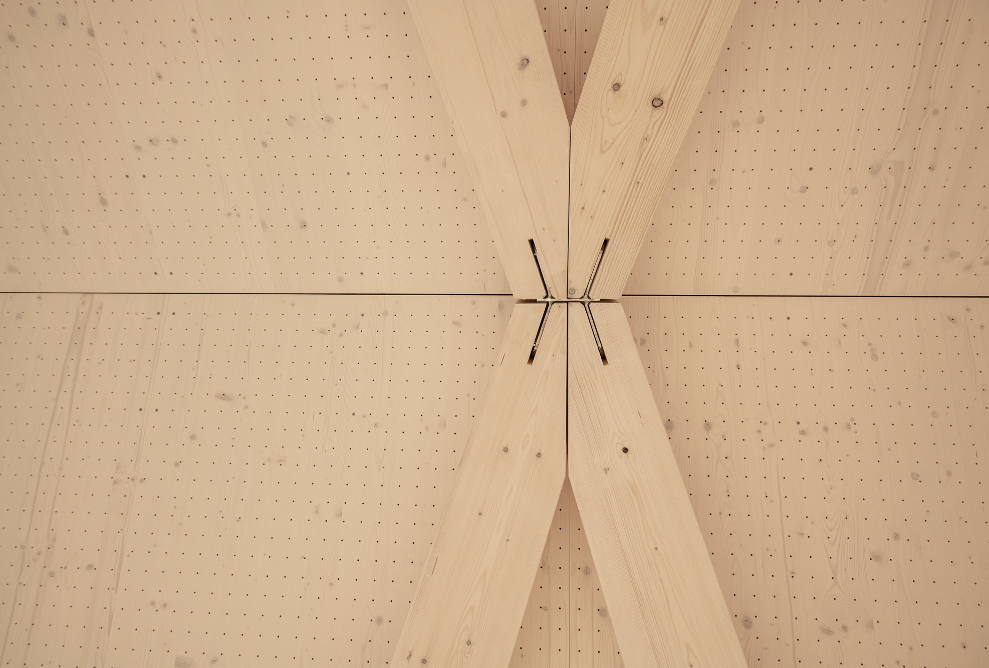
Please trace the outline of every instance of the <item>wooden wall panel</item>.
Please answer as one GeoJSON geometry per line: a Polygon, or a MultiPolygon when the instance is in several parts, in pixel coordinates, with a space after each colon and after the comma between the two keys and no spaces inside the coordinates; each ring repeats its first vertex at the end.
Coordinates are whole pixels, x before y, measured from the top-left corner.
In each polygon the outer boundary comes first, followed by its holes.
{"type": "Polygon", "coordinates": [[[989,5],[979,0],[911,0],[895,3],[867,2],[818,3],[783,0],[742,3],[657,211],[625,294],[711,294],[980,295],[989,292],[989,215],[987,204],[989,89],[983,82],[989,57],[989,5]]]}
{"type": "Polygon", "coordinates": [[[623,666],[611,619],[568,478],[560,497],[557,515],[544,549],[543,560],[535,581],[511,666],[517,668],[619,668],[623,666]]]}
{"type": "Polygon", "coordinates": [[[18,601],[32,595],[37,584],[44,581],[46,525],[53,498],[51,482],[59,444],[49,448],[49,432],[56,423],[62,429],[66,420],[64,398],[75,378],[65,378],[63,366],[70,340],[74,341],[73,352],[78,351],[78,341],[74,338],[73,318],[79,299],[67,295],[22,297],[5,295],[0,298],[0,361],[0,463],[0,607],[0,628],[4,632],[0,656],[7,656],[12,631],[18,640],[25,635],[23,626],[12,626],[19,615],[18,601]]]}
{"type": "Polygon", "coordinates": [[[577,19],[580,14],[580,8],[573,2],[554,0],[536,4],[550,56],[568,119],[572,121],[578,95],[580,79],[577,70],[577,19]]]}
{"type": "Polygon", "coordinates": [[[0,9],[0,84],[4,93],[0,108],[0,291],[507,293],[508,287],[406,3],[402,0],[324,4],[305,0],[282,3],[200,3],[97,0],[65,6],[7,4],[0,9]]]}
{"type": "Polygon", "coordinates": [[[624,307],[749,665],[978,666],[989,664],[985,574],[989,568],[989,476],[983,459],[989,430],[989,303],[980,299],[696,298],[624,298],[624,307]]]}
{"type": "Polygon", "coordinates": [[[89,295],[5,295],[0,313],[0,344],[4,372],[0,379],[0,411],[3,415],[3,525],[0,552],[3,556],[3,595],[0,601],[0,662],[13,665],[104,665],[122,577],[136,491],[146,482],[141,466],[147,418],[161,407],[153,400],[152,390],[163,330],[165,297],[159,296],[96,298],[89,295]]]}
{"type": "Polygon", "coordinates": [[[581,518],[568,480],[564,493],[568,495],[570,507],[570,611],[571,626],[570,643],[570,667],[575,668],[622,668],[622,662],[607,603],[589,547],[581,518]]]}
{"type": "MultiPolygon", "coordinates": [[[[88,665],[292,665],[326,659],[383,666],[400,629],[511,308],[511,300],[497,297],[165,296],[8,295],[0,312],[2,455],[3,660],[88,665]]],[[[624,306],[749,665],[983,665],[987,659],[983,573],[989,560],[989,529],[981,457],[987,425],[989,307],[975,299],[624,298],[624,306]]],[[[514,666],[614,666],[621,658],[572,497],[565,488],[520,634],[514,666]]]]}
{"type": "Polygon", "coordinates": [[[0,318],[0,349],[7,361],[0,381],[3,427],[2,597],[3,663],[127,666],[296,665],[313,661],[384,666],[403,622],[512,307],[511,300],[496,297],[162,296],[18,296],[5,296],[0,318]]]}
{"type": "Polygon", "coordinates": [[[548,0],[541,2],[537,0],[536,4],[558,81],[559,87],[569,119],[572,120],[603,23],[608,4],[603,0],[587,0],[575,3],[568,0],[548,0]]]}
{"type": "MultiPolygon", "coordinates": [[[[11,291],[316,292],[505,293],[509,290],[405,3],[398,0],[324,6],[300,0],[277,8],[256,4],[111,3],[99,1],[62,7],[15,5],[0,8],[5,29],[0,44],[1,102],[0,289],[11,291]]],[[[989,105],[981,74],[988,57],[989,10],[978,0],[907,0],[891,10],[882,3],[811,3],[743,2],[626,290],[632,294],[983,294],[987,285],[984,133],[989,105]]],[[[605,13],[606,3],[537,3],[568,110],[576,104],[605,13]]]]}
{"type": "MultiPolygon", "coordinates": [[[[512,300],[498,297],[428,297],[145,295],[23,295],[5,295],[0,313],[0,342],[5,372],[0,378],[3,501],[0,546],[4,571],[0,618],[3,660],[88,665],[267,665],[327,659],[384,666],[390,657],[454,479],[455,472],[512,308],[512,300]]],[[[582,665],[612,666],[604,647],[617,651],[569,485],[564,487],[511,665],[521,667],[582,665]]]]}
{"type": "Polygon", "coordinates": [[[566,480],[560,495],[553,523],[549,531],[538,571],[535,578],[516,646],[510,664],[511,668],[568,668],[573,665],[569,658],[569,640],[572,635],[569,605],[571,600],[570,541],[573,516],[576,511],[568,480],[566,480]]]}

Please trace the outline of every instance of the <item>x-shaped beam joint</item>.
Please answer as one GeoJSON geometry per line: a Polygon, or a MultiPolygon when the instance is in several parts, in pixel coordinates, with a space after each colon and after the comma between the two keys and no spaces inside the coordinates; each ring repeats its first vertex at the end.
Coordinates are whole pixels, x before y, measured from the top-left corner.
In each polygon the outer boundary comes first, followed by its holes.
{"type": "Polygon", "coordinates": [[[582,297],[561,299],[554,298],[544,280],[535,245],[533,240],[529,240],[536,266],[545,290],[545,297],[533,300],[522,300],[526,302],[541,303],[545,304],[543,316],[530,353],[529,364],[533,363],[545,327],[546,317],[552,305],[557,303],[561,304],[576,303],[582,304],[595,340],[597,348],[603,362],[607,365],[607,358],[600,340],[593,314],[590,308],[590,303],[603,301],[599,299],[595,299],[590,296],[594,281],[609,241],[606,237],[603,242],[582,297]]]}
{"type": "Polygon", "coordinates": [[[626,666],[741,667],[746,663],[618,299],[728,29],[739,0],[612,0],[571,127],[567,120],[533,0],[410,0],[413,14],[517,302],[485,398],[464,452],[450,500],[428,558],[392,663],[398,666],[507,666],[562,485],[568,474],[626,666]]]}

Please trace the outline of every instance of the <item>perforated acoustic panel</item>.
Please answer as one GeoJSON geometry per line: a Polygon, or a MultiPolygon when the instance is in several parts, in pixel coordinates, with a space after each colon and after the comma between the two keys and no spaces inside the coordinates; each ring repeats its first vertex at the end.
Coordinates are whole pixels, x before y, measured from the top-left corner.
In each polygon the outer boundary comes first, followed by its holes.
{"type": "Polygon", "coordinates": [[[412,21],[402,0],[365,2],[201,3],[96,0],[84,3],[7,3],[0,6],[0,254],[0,291],[27,291],[505,293],[509,290],[412,21]]]}
{"type": "MultiPolygon", "coordinates": [[[[0,62],[6,96],[0,100],[2,289],[205,292],[341,292],[506,293],[507,286],[408,10],[401,0],[323,6],[312,3],[163,5],[146,0],[122,4],[98,0],[82,5],[3,5],[0,62]]],[[[891,9],[873,0],[841,3],[743,2],[626,290],[632,294],[981,294],[989,290],[984,136],[989,104],[982,73],[989,54],[989,10],[980,0],[904,0],[891,9]]],[[[560,1],[537,4],[568,113],[573,113],[605,14],[605,2],[570,4],[560,1]]]]}
{"type": "MultiPolygon", "coordinates": [[[[499,297],[161,296],[4,296],[0,318],[3,515],[0,525],[2,661],[20,665],[387,665],[447,496],[512,304],[499,297]]],[[[722,298],[625,298],[626,311],[749,665],[982,666],[989,654],[984,598],[989,532],[980,450],[987,430],[987,309],[982,300],[722,298]]],[[[565,487],[519,635],[513,666],[621,665],[610,617],[569,487],[565,487]]]]}
{"type": "Polygon", "coordinates": [[[989,407],[989,304],[979,299],[810,299],[713,297],[709,298],[624,298],[623,303],[724,594],[750,666],[983,666],[989,664],[989,617],[986,575],[989,569],[989,475],[984,461],[989,407]]]}
{"type": "Polygon", "coordinates": [[[568,117],[572,121],[573,117],[602,26],[607,9],[607,3],[601,0],[579,3],[575,3],[564,0],[554,0],[547,2],[536,2],[547,45],[557,78],[560,91],[568,117]]]}
{"type": "Polygon", "coordinates": [[[0,317],[2,453],[3,518],[0,527],[3,593],[0,606],[2,664],[72,666],[385,665],[403,622],[512,307],[512,301],[496,297],[429,297],[45,296],[5,296],[0,317]]]}
{"type": "Polygon", "coordinates": [[[989,85],[989,5],[981,0],[929,0],[826,2],[748,0],[741,3],[724,48],[680,153],[625,293],[633,294],[804,294],[979,295],[989,293],[989,85]]]}

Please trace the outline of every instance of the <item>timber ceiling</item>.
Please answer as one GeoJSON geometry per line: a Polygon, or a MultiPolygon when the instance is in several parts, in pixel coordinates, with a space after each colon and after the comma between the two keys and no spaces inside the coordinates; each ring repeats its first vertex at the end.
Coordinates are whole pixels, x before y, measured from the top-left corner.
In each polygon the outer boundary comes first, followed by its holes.
{"type": "MultiPolygon", "coordinates": [[[[44,665],[389,665],[509,329],[515,300],[406,0],[0,2],[0,294],[0,513],[0,662],[44,665]]],[[[988,665],[984,584],[989,544],[984,456],[989,424],[985,299],[846,299],[841,296],[985,296],[989,291],[989,75],[989,4],[983,0],[742,0],[627,283],[622,307],[748,665],[988,665]]],[[[622,666],[615,625],[568,478],[563,487],[510,666],[622,666]]],[[[567,114],[572,119],[607,10],[605,2],[536,2],[567,114]]]]}
{"type": "MultiPolygon", "coordinates": [[[[83,3],[5,3],[1,8],[0,70],[5,81],[0,106],[0,291],[434,293],[506,294],[510,291],[413,21],[404,2],[175,3],[94,1],[83,3]]],[[[979,295],[989,290],[989,153],[985,143],[989,113],[989,8],[982,2],[874,2],[790,2],[742,2],[625,290],[627,294],[979,295]]],[[[605,13],[605,4],[550,2],[538,6],[568,114],[572,115],[605,13]]]]}

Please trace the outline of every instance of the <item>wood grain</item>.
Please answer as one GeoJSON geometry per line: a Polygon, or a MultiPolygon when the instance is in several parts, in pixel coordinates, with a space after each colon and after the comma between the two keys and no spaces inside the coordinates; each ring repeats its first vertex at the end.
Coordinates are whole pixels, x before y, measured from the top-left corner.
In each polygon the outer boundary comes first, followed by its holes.
{"type": "Polygon", "coordinates": [[[989,226],[985,198],[971,196],[989,188],[989,89],[981,83],[989,56],[989,3],[978,0],[904,0],[895,4],[895,21],[876,1],[824,3],[783,0],[774,3],[748,2],[741,5],[692,122],[625,289],[625,294],[902,295],[989,295],[989,226]]]}
{"type": "Polygon", "coordinates": [[[627,297],[622,303],[677,463],[750,666],[989,666],[986,575],[989,565],[989,475],[984,459],[989,423],[989,302],[981,298],[899,298],[694,297],[684,298],[627,297]]]}
{"type": "Polygon", "coordinates": [[[534,240],[546,284],[552,296],[563,297],[566,283],[568,230],[567,226],[568,176],[570,129],[536,8],[530,0],[412,0],[410,7],[466,159],[514,295],[518,298],[540,298],[546,295],[528,241],[534,240]]]}
{"type": "Polygon", "coordinates": [[[123,578],[128,571],[123,560],[134,516],[132,510],[138,492],[146,418],[153,403],[153,382],[168,296],[9,295],[0,300],[0,330],[5,372],[0,387],[0,419],[3,447],[0,451],[0,487],[3,491],[3,602],[0,606],[0,664],[104,665],[112,647],[109,638],[123,578]]]}
{"type": "Polygon", "coordinates": [[[591,306],[608,362],[603,364],[582,305],[569,305],[568,435],[570,480],[597,569],[624,663],[629,666],[698,667],[746,666],[727,608],[652,397],[620,304],[605,303],[591,306]]]}
{"type": "Polygon", "coordinates": [[[545,307],[539,303],[516,305],[483,407],[466,446],[451,495],[402,632],[395,647],[392,666],[505,666],[510,658],[566,473],[566,313],[563,305],[550,307],[538,351],[531,365],[527,362],[545,307]]]}
{"type": "Polygon", "coordinates": [[[651,3],[632,0],[610,3],[573,122],[570,168],[570,223],[568,295],[583,295],[605,238],[610,240],[594,283],[592,297],[612,299],[620,296],[714,64],[737,7],[738,0],[667,0],[651,3]]]}
{"type": "Polygon", "coordinates": [[[58,7],[4,6],[0,11],[5,27],[0,33],[0,89],[5,100],[0,111],[0,290],[190,293],[351,293],[504,294],[510,291],[484,212],[405,0],[343,0],[329,4],[315,0],[294,0],[277,11],[264,2],[119,2],[97,0],[58,7]]]}

